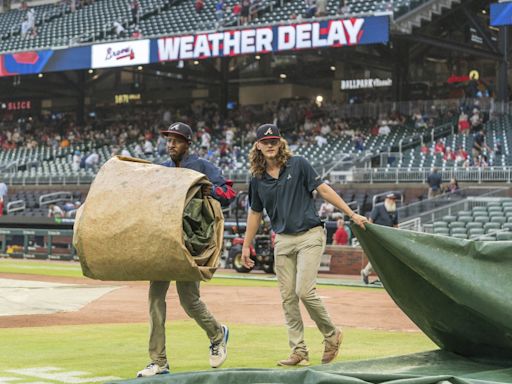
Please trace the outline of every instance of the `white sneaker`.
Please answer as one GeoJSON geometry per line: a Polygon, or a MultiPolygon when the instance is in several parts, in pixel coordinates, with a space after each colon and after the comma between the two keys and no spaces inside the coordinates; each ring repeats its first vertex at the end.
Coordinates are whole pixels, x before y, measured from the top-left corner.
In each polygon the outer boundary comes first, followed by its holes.
{"type": "Polygon", "coordinates": [[[137,377],[146,377],[153,376],[159,374],[165,374],[169,373],[169,366],[167,363],[166,365],[162,367],[155,363],[150,363],[142,370],[137,373],[137,377]]]}
{"type": "Polygon", "coordinates": [[[210,364],[212,368],[218,368],[223,364],[227,357],[227,344],[229,336],[229,331],[228,326],[222,325],[223,337],[221,341],[217,343],[211,343],[210,348],[210,364]]]}

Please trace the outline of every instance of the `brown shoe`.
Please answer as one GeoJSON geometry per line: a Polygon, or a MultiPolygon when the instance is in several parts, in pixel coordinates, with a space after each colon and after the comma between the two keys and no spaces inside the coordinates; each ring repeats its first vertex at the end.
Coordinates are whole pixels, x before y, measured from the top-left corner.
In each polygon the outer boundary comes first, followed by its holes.
{"type": "Polygon", "coordinates": [[[338,354],[341,344],[343,338],[343,334],[340,329],[336,329],[334,335],[324,339],[324,345],[325,343],[324,352],[322,358],[322,364],[326,364],[331,362],[335,359],[338,354]]]}
{"type": "Polygon", "coordinates": [[[307,355],[300,354],[296,352],[294,352],[286,359],[278,361],[277,365],[280,366],[308,366],[309,364],[309,359],[307,355]]]}

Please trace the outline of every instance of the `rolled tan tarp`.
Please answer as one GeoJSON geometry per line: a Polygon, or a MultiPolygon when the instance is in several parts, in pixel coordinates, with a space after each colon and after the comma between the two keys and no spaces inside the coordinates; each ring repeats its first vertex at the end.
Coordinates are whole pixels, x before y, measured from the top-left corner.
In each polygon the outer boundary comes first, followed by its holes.
{"type": "Polygon", "coordinates": [[[207,204],[213,211],[215,220],[213,237],[209,247],[194,258],[185,246],[183,236],[183,212],[187,204],[196,194],[203,184],[209,184],[207,177],[199,172],[182,168],[171,168],[136,159],[117,156],[109,160],[102,166],[90,188],[86,201],[78,211],[74,226],[73,244],[78,254],[84,275],[94,279],[124,281],[142,280],[161,281],[195,281],[211,279],[218,266],[222,249],[224,221],[220,203],[211,197],[205,198],[207,204]]]}

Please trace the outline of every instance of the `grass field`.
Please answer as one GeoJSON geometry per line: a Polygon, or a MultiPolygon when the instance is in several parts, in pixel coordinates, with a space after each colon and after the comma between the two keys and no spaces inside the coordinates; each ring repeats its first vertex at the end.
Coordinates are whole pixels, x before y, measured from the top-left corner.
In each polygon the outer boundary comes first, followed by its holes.
{"type": "MultiPolygon", "coordinates": [[[[112,378],[131,378],[148,362],[147,351],[148,324],[138,324],[61,326],[0,329],[0,383],[84,383],[103,382],[112,378]]],[[[247,367],[258,368],[274,368],[276,361],[287,356],[289,352],[285,326],[256,326],[241,324],[230,324],[229,357],[223,368],[247,367]]],[[[338,361],[356,360],[407,354],[422,351],[436,349],[435,345],[420,332],[396,332],[349,328],[344,328],[345,338],[338,361]]],[[[208,370],[208,339],[192,320],[168,322],[168,354],[173,372],[208,370]]],[[[78,263],[45,263],[10,260],[0,260],[0,273],[22,273],[52,276],[82,277],[78,263]]],[[[322,338],[316,328],[306,328],[306,337],[312,364],[319,364],[323,347],[322,338]]],[[[249,286],[275,286],[275,281],[263,281],[215,278],[210,284],[249,286]]],[[[356,288],[338,287],[338,289],[366,289],[356,288]]],[[[369,294],[375,290],[367,289],[369,294]]]]}
{"type": "MultiPolygon", "coordinates": [[[[114,376],[122,378],[130,378],[147,363],[147,324],[118,325],[60,326],[56,327],[7,329],[0,330],[0,381],[7,370],[14,370],[28,367],[56,367],[68,371],[87,371],[93,376],[114,376]]],[[[245,367],[262,368],[274,368],[276,361],[284,357],[289,353],[285,327],[269,326],[253,326],[234,324],[230,326],[229,357],[223,368],[245,367]]],[[[355,360],[405,354],[434,349],[435,345],[422,334],[413,332],[390,332],[356,329],[345,329],[345,340],[338,361],[355,360]]],[[[168,322],[168,354],[171,361],[171,369],[175,372],[209,369],[208,362],[208,341],[202,331],[191,321],[168,322]]],[[[309,347],[312,364],[319,364],[323,346],[321,336],[315,328],[306,328],[306,341],[309,347]]]]}

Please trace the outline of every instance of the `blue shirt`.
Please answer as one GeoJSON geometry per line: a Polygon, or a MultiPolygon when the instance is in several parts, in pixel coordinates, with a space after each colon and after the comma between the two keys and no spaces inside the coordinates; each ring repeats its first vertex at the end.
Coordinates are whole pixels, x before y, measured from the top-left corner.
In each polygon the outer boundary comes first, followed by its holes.
{"type": "MultiPolygon", "coordinates": [[[[204,174],[213,185],[211,196],[220,202],[222,206],[228,206],[235,197],[236,194],[223,177],[220,169],[211,163],[195,155],[185,155],[180,163],[180,167],[190,169],[204,174]]],[[[160,164],[169,167],[176,167],[176,164],[170,159],[160,164]]]]}
{"type": "Polygon", "coordinates": [[[261,212],[265,209],[270,219],[272,227],[275,233],[291,234],[306,231],[314,227],[323,225],[316,210],[312,193],[323,182],[307,160],[299,156],[292,156],[281,170],[278,179],[274,178],[265,172],[261,177],[253,177],[250,182],[249,199],[251,209],[256,212],[261,212]]]}

